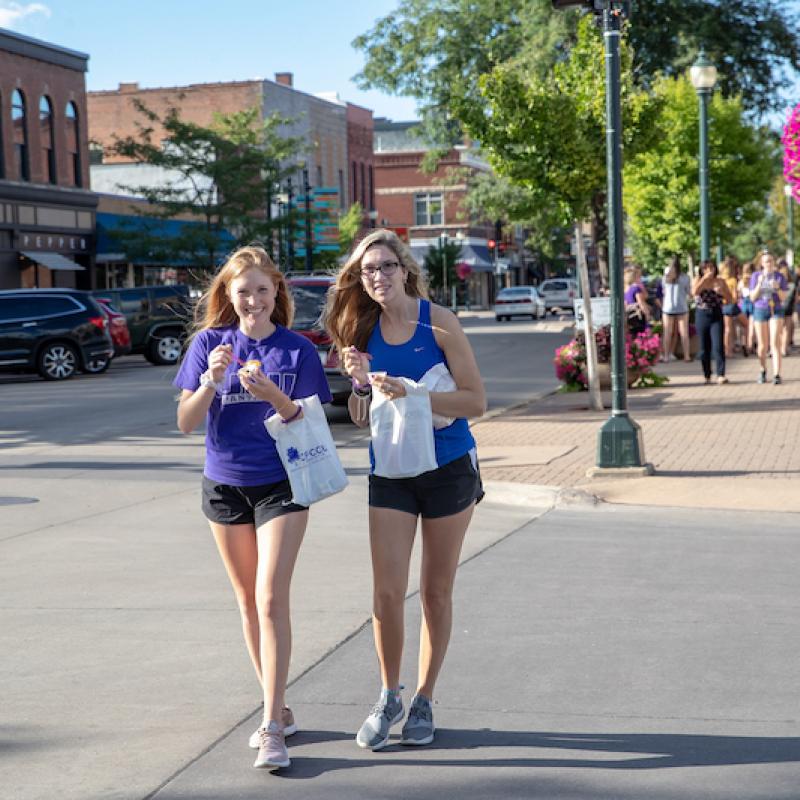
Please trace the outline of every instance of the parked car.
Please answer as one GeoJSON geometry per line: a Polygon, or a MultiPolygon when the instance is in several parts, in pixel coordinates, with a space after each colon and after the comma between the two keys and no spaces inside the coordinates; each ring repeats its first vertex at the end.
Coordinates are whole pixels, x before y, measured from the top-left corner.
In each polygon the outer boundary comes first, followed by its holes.
{"type": "Polygon", "coordinates": [[[327,275],[301,274],[289,274],[286,280],[292,292],[295,304],[295,316],[292,329],[308,338],[316,346],[327,377],[334,404],[345,404],[351,391],[351,383],[349,378],[341,372],[337,352],[331,345],[331,340],[319,323],[328,290],[334,284],[334,277],[327,275]]]}
{"type": "Polygon", "coordinates": [[[95,290],[92,295],[99,298],[107,298],[115,308],[124,315],[130,332],[132,353],[141,354],[153,364],[166,365],[176,364],[180,359],[191,316],[191,304],[188,287],[181,285],[141,287],[95,290]]]}
{"type": "Polygon", "coordinates": [[[496,321],[510,320],[514,316],[529,316],[533,319],[539,319],[545,317],[547,312],[545,304],[535,287],[531,286],[517,286],[501,289],[495,298],[494,310],[496,321]]]}
{"type": "Polygon", "coordinates": [[[104,372],[108,367],[115,352],[108,329],[108,321],[100,306],[88,292],[69,289],[20,289],[0,291],[0,369],[20,371],[35,370],[46,380],[62,380],[70,378],[79,370],[94,373],[104,372]]]}
{"type": "Polygon", "coordinates": [[[559,309],[574,311],[573,301],[578,295],[578,289],[576,280],[571,278],[552,278],[542,282],[538,289],[541,296],[545,303],[546,309],[554,314],[559,309]]]}
{"type": "Polygon", "coordinates": [[[125,316],[116,309],[108,298],[102,297],[95,297],[101,309],[107,317],[108,323],[108,328],[114,347],[114,356],[116,357],[127,354],[131,352],[131,340],[130,333],[125,316]]]}

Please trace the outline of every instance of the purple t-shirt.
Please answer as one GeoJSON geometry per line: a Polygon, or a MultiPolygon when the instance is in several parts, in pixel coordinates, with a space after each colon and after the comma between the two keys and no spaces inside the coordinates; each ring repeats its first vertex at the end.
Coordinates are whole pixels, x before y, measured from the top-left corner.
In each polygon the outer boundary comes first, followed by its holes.
{"type": "MultiPolygon", "coordinates": [[[[237,374],[240,365],[234,361],[224,375],[222,393],[218,392],[212,402],[207,416],[205,476],[212,480],[235,486],[254,486],[273,483],[286,479],[286,474],[276,450],[274,441],[265,429],[264,419],[275,411],[270,404],[256,399],[243,388],[237,374]]],[[[262,340],[250,339],[236,327],[212,328],[202,331],[192,340],[174,382],[179,389],[198,390],[200,376],[207,370],[209,353],[220,344],[232,344],[235,359],[261,361],[263,373],[272,380],[291,398],[303,398],[316,394],[323,403],[330,402],[331,396],[321,360],[313,344],[307,338],[278,325],[272,335],[262,340]]]]}
{"type": "Polygon", "coordinates": [[[626,305],[630,305],[637,302],[637,295],[642,291],[642,287],[637,284],[633,284],[625,290],[624,295],[624,301],[626,305]]]}
{"type": "MultiPolygon", "coordinates": [[[[787,291],[788,285],[786,280],[782,273],[776,271],[765,275],[758,298],[754,302],[754,308],[769,309],[771,300],[774,307],[781,307],[781,302],[780,297],[777,293],[778,289],[782,291],[787,291]]],[[[754,290],[763,271],[757,271],[751,277],[749,286],[752,296],[752,291],[754,290]]]]}

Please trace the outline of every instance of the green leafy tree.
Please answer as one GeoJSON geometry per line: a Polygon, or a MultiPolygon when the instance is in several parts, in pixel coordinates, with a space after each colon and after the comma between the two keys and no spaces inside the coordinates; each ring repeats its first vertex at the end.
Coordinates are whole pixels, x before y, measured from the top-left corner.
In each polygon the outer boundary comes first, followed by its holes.
{"type": "Polygon", "coordinates": [[[558,58],[559,46],[574,23],[574,16],[553,14],[551,0],[402,0],[395,11],[377,21],[373,28],[355,39],[352,45],[366,56],[365,67],[355,78],[360,87],[380,89],[390,94],[412,97],[417,99],[426,139],[446,147],[461,141],[461,120],[453,110],[456,103],[461,107],[480,106],[482,100],[478,87],[478,78],[501,64],[526,64],[526,70],[535,70],[542,78],[558,58]]]}
{"type": "Polygon", "coordinates": [[[179,234],[167,237],[155,226],[113,232],[129,253],[155,254],[166,262],[189,259],[210,269],[216,265],[223,242],[232,235],[235,244],[269,240],[279,221],[268,219],[264,212],[272,187],[297,168],[296,160],[303,146],[302,138],[284,136],[281,129],[288,121],[275,114],[263,121],[256,108],[225,115],[216,115],[212,126],[203,126],[183,120],[174,107],[161,117],[138,100],[136,105],[141,117],[136,135],[115,140],[111,151],[128,159],[167,170],[168,180],[158,185],[129,185],[122,188],[146,199],[152,206],[146,210],[133,206],[136,213],[163,220],[192,218],[201,220],[203,225],[185,225],[179,234]],[[156,129],[161,129],[167,138],[165,142],[154,140],[156,129]]]}
{"type": "Polygon", "coordinates": [[[776,175],[767,202],[755,202],[748,216],[749,222],[735,234],[729,248],[742,261],[752,260],[765,247],[769,248],[773,253],[780,254],[788,248],[788,222],[787,199],[784,193],[784,181],[780,175],[776,175]]]}
{"type": "Polygon", "coordinates": [[[360,203],[356,202],[349,207],[346,212],[339,217],[339,239],[340,251],[339,255],[345,255],[349,253],[355,241],[357,236],[363,225],[364,211],[360,203]]]}
{"type": "Polygon", "coordinates": [[[428,275],[428,283],[431,288],[438,291],[444,288],[443,278],[447,274],[447,287],[455,285],[458,279],[456,268],[462,249],[460,243],[449,241],[443,246],[430,247],[425,257],[424,266],[428,275]]]}
{"type": "MultiPolygon", "coordinates": [[[[653,122],[654,135],[651,146],[628,159],[624,167],[625,205],[634,256],[646,266],[660,267],[673,254],[695,254],[699,246],[699,184],[698,177],[699,113],[696,92],[686,77],[661,79],[654,84],[654,95],[660,99],[658,116],[653,122]]],[[[773,134],[747,124],[741,100],[714,94],[709,105],[709,170],[711,221],[711,241],[731,242],[736,233],[754,221],[759,205],[763,207],[773,180],[780,167],[777,143],[773,134]]]]}
{"type": "Polygon", "coordinates": [[[800,21],[796,3],[780,0],[633,0],[629,41],[635,53],[635,71],[647,83],[659,75],[676,76],[685,73],[702,46],[720,72],[720,90],[726,97],[739,97],[745,110],[758,114],[784,107],[785,92],[792,84],[791,73],[800,69],[800,21]]]}
{"type": "MultiPolygon", "coordinates": [[[[547,209],[546,218],[551,228],[540,236],[552,239],[553,229],[570,227],[575,220],[591,218],[597,246],[605,239],[605,197],[606,183],[604,51],[601,36],[588,17],[581,20],[576,41],[567,59],[557,64],[545,80],[525,75],[504,65],[497,67],[478,81],[484,102],[480,107],[459,109],[469,133],[479,140],[498,174],[526,191],[528,208],[547,209]]],[[[633,54],[623,41],[621,49],[622,75],[623,144],[628,154],[647,144],[658,101],[635,88],[630,67],[633,54]]],[[[605,273],[605,247],[599,247],[601,272],[605,273]]]]}

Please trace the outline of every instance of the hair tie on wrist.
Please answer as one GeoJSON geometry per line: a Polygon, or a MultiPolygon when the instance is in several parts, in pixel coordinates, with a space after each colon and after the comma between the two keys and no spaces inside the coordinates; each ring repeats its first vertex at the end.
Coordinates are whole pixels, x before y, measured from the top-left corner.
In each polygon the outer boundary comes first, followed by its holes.
{"type": "Polygon", "coordinates": [[[287,424],[293,421],[301,414],[302,410],[302,406],[298,405],[299,404],[294,404],[296,409],[294,413],[291,417],[281,420],[283,424],[287,424]]]}

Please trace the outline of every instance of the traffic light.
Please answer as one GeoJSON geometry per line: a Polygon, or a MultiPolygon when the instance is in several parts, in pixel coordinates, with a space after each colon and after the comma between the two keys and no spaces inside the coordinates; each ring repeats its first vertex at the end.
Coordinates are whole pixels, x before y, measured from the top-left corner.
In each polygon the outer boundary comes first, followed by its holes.
{"type": "Polygon", "coordinates": [[[506,242],[501,241],[498,246],[498,249],[501,256],[505,254],[507,246],[506,242]]]}
{"type": "Polygon", "coordinates": [[[496,242],[494,239],[490,239],[487,241],[487,245],[491,256],[494,257],[495,253],[496,242]]]}

